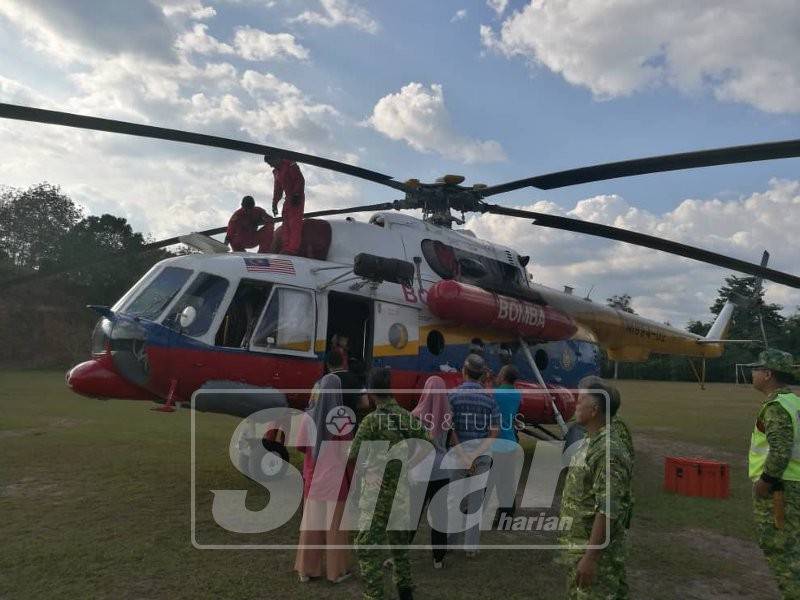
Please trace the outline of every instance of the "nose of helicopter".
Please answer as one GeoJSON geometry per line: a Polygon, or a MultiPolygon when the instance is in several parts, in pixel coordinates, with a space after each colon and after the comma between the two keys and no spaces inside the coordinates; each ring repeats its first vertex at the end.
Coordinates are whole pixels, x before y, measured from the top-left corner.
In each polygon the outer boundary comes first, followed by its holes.
{"type": "Polygon", "coordinates": [[[145,390],[127,381],[115,371],[111,357],[106,354],[81,363],[71,368],[66,374],[66,383],[73,391],[84,396],[95,398],[109,398],[147,400],[151,400],[155,397],[145,390]]]}

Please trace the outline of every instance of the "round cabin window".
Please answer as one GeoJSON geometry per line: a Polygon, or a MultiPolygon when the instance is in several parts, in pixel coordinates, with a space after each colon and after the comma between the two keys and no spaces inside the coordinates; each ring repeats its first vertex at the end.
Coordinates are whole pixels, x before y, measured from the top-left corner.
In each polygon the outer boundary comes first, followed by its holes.
{"type": "Polygon", "coordinates": [[[440,331],[436,330],[431,330],[427,337],[427,347],[430,352],[434,355],[440,355],[444,351],[445,345],[445,340],[443,335],[440,331]]]}
{"type": "Polygon", "coordinates": [[[395,323],[389,328],[388,336],[391,346],[397,349],[402,349],[408,344],[408,329],[401,323],[395,323]]]}
{"type": "Polygon", "coordinates": [[[536,351],[534,357],[534,361],[537,367],[541,371],[546,370],[549,364],[549,358],[546,351],[540,349],[536,351]]]}

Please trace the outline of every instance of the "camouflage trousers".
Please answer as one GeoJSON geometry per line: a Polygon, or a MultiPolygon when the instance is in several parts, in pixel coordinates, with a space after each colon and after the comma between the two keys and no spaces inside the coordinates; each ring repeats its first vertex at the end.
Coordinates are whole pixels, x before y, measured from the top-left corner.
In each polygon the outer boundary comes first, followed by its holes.
{"type": "Polygon", "coordinates": [[[567,557],[567,600],[627,600],[629,596],[625,568],[625,544],[623,539],[614,542],[602,552],[598,564],[597,575],[591,586],[579,588],[576,583],[577,573],[577,565],[583,555],[579,552],[568,552],[567,557]]]}
{"type": "Polygon", "coordinates": [[[409,550],[405,548],[398,548],[394,546],[406,546],[410,544],[411,536],[410,532],[405,530],[387,530],[392,507],[391,496],[387,502],[383,496],[378,501],[371,519],[366,516],[360,523],[360,530],[355,537],[356,552],[364,588],[363,600],[380,600],[384,598],[384,573],[383,564],[388,552],[375,546],[392,546],[388,553],[393,561],[393,584],[399,588],[412,588],[412,581],[409,554],[409,550]]]}
{"type": "Polygon", "coordinates": [[[759,545],[763,551],[771,571],[775,577],[784,600],[800,600],[800,482],[785,482],[785,522],[782,530],[775,527],[772,498],[766,499],[754,498],[754,515],[759,545]]]}

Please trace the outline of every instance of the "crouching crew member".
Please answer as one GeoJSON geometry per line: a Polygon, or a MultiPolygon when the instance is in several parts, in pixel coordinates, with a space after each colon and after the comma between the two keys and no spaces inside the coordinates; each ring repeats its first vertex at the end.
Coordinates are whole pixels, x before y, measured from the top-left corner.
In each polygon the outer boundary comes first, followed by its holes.
{"type": "Polygon", "coordinates": [[[273,218],[263,209],[255,206],[254,198],[248,195],[243,197],[240,208],[235,211],[229,220],[225,240],[231,247],[232,251],[239,252],[258,246],[258,253],[267,253],[271,251],[274,228],[273,218]]]}
{"type": "Polygon", "coordinates": [[[785,599],[800,599],[800,398],[786,386],[791,374],[796,373],[791,354],[775,349],[762,351],[757,363],[751,364],[753,387],[765,396],[758,413],[752,434],[749,456],[749,475],[754,484],[754,513],[759,543],[771,570],[785,599]]]}

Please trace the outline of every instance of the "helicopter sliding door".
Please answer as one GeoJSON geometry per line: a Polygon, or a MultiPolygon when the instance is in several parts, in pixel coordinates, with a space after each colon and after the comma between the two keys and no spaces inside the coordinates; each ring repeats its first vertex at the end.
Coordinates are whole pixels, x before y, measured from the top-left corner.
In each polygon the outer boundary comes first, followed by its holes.
{"type": "Polygon", "coordinates": [[[349,370],[358,375],[363,375],[365,371],[371,364],[373,356],[373,345],[372,300],[361,296],[331,291],[328,296],[328,317],[326,333],[326,352],[331,350],[334,344],[342,345],[346,348],[349,370]]]}
{"type": "MultiPolygon", "coordinates": [[[[420,376],[418,355],[419,347],[419,309],[409,306],[380,301],[375,301],[374,308],[373,365],[391,367],[393,389],[415,389],[420,376]]],[[[411,397],[405,398],[402,394],[396,397],[402,404],[404,400],[411,402],[411,397]]]]}

